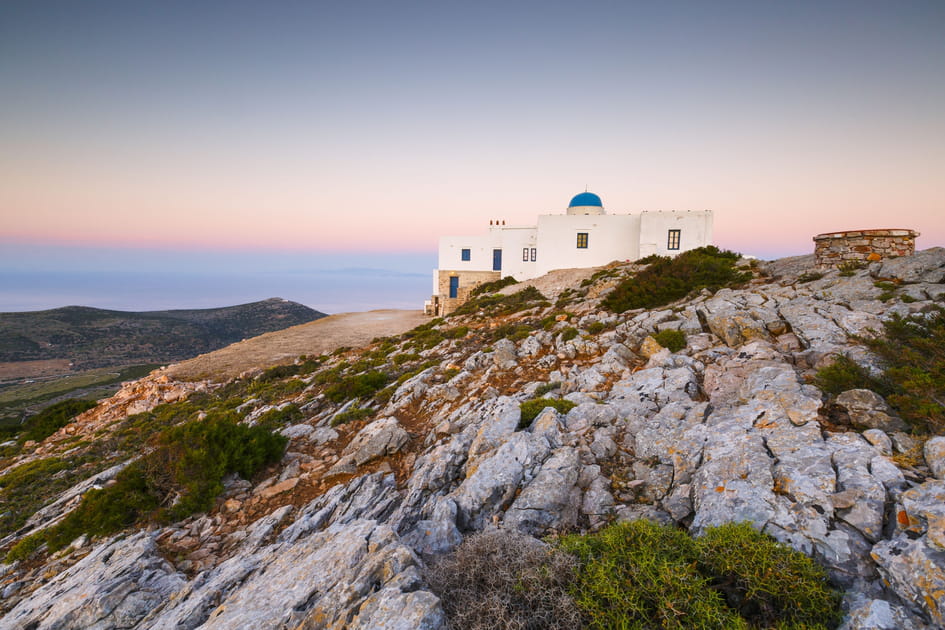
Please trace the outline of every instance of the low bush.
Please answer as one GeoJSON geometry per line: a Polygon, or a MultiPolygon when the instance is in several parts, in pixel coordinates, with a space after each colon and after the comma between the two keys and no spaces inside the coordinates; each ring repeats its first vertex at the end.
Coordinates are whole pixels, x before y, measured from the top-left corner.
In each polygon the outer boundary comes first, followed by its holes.
{"type": "Polygon", "coordinates": [[[595,534],[563,537],[561,547],[577,556],[581,563],[571,589],[574,599],[587,617],[591,628],[770,628],[834,628],[841,618],[840,596],[828,583],[825,571],[807,557],[754,530],[750,524],[731,524],[709,529],[702,538],[693,539],[684,531],[642,520],[612,525],[595,534]]]}
{"type": "Polygon", "coordinates": [[[600,333],[604,331],[607,326],[603,323],[598,321],[590,323],[587,327],[587,331],[591,334],[595,335],[600,333]]]}
{"type": "Polygon", "coordinates": [[[823,278],[824,274],[820,272],[806,272],[798,276],[798,283],[807,283],[815,281],[823,278]]]}
{"type": "Polygon", "coordinates": [[[540,397],[549,392],[561,387],[561,383],[557,381],[541,384],[535,391],[536,396],[540,397]]]}
{"type": "Polygon", "coordinates": [[[298,405],[292,403],[280,408],[274,408],[260,415],[256,420],[255,425],[270,431],[278,430],[287,425],[299,422],[304,416],[298,405]]]}
{"type": "Polygon", "coordinates": [[[583,626],[580,612],[568,592],[576,564],[572,556],[525,535],[507,529],[472,534],[454,551],[431,564],[425,577],[432,591],[439,597],[451,627],[469,630],[519,629],[524,630],[573,630],[583,626]]]}
{"type": "Polygon", "coordinates": [[[352,407],[343,412],[339,413],[332,417],[330,424],[333,426],[338,426],[353,421],[355,421],[367,418],[373,415],[376,411],[370,408],[363,408],[353,405],[352,407]]]}
{"type": "Polygon", "coordinates": [[[673,258],[657,257],[645,268],[619,283],[602,303],[606,308],[619,313],[630,309],[659,307],[683,298],[695,291],[703,289],[717,290],[723,287],[741,285],[752,278],[751,271],[741,271],[734,266],[740,254],[709,246],[686,251],[673,258]]]}
{"type": "Polygon", "coordinates": [[[62,427],[68,424],[78,415],[96,406],[97,402],[92,400],[70,399],[53,404],[37,414],[27,419],[23,424],[23,430],[19,438],[21,442],[31,440],[39,442],[53,434],[62,427]]]}
{"type": "Polygon", "coordinates": [[[578,330],[573,327],[566,327],[560,332],[562,341],[566,342],[572,340],[578,336],[578,330]]]}
{"type": "Polygon", "coordinates": [[[711,576],[713,587],[723,594],[728,605],[756,627],[835,627],[842,617],[839,594],[829,586],[825,571],[808,557],[757,531],[748,523],[731,523],[715,528],[711,528],[695,542],[699,553],[699,567],[703,574],[711,576]]]}
{"type": "Polygon", "coordinates": [[[350,399],[370,397],[389,383],[390,378],[384,372],[372,371],[366,373],[345,377],[329,386],[324,391],[326,398],[336,403],[341,403],[350,399]]]}
{"type": "Polygon", "coordinates": [[[561,541],[561,548],[577,556],[581,564],[571,591],[576,602],[589,619],[589,627],[602,630],[616,628],[747,628],[745,621],[725,605],[723,596],[711,587],[711,581],[696,570],[698,552],[695,541],[684,531],[640,520],[610,526],[595,534],[566,536],[561,541]]]}
{"type": "Polygon", "coordinates": [[[936,307],[928,312],[904,317],[895,314],[884,322],[884,336],[865,341],[868,347],[880,357],[885,366],[883,377],[886,399],[899,413],[902,418],[917,428],[937,434],[945,434],[945,308],[936,307]]]}
{"type": "Polygon", "coordinates": [[[833,395],[837,395],[845,391],[853,389],[871,389],[875,391],[884,389],[877,380],[872,378],[864,368],[844,355],[836,355],[831,363],[817,370],[814,380],[815,384],[822,390],[833,395]]]}
{"type": "Polygon", "coordinates": [[[551,407],[555,409],[560,413],[565,414],[577,405],[569,400],[559,399],[537,398],[520,403],[521,418],[519,425],[519,430],[527,428],[545,407],[551,407]]]}
{"type": "Polygon", "coordinates": [[[262,467],[279,459],[287,442],[286,438],[259,427],[251,427],[238,423],[238,416],[232,412],[212,412],[206,419],[187,422],[162,431],[153,442],[154,449],[122,470],[112,485],[87,491],[78,507],[57,524],[37,534],[40,538],[23,541],[11,550],[11,558],[18,558],[46,543],[51,551],[62,548],[81,534],[93,536],[109,535],[135,523],[175,521],[210,508],[215,498],[223,489],[222,479],[226,474],[235,473],[246,479],[252,478],[262,467]]]}
{"type": "Polygon", "coordinates": [[[657,342],[661,346],[668,349],[672,352],[678,352],[686,347],[686,334],[680,330],[668,329],[657,332],[653,337],[657,342]]]}
{"type": "Polygon", "coordinates": [[[836,394],[849,389],[863,388],[872,390],[884,396],[901,417],[917,429],[937,434],[945,434],[945,308],[937,306],[926,312],[903,317],[896,314],[884,322],[883,333],[875,337],[860,340],[881,359],[884,369],[881,378],[875,378],[853,361],[843,356],[837,356],[832,364],[817,371],[814,382],[827,393],[836,394]]]}
{"type": "Polygon", "coordinates": [[[486,314],[491,316],[511,314],[536,306],[548,304],[544,295],[534,286],[530,286],[510,295],[495,294],[489,295],[482,295],[472,298],[453,311],[449,316],[470,315],[482,311],[486,314]]]}
{"type": "Polygon", "coordinates": [[[493,294],[498,292],[506,287],[517,283],[518,281],[513,276],[506,276],[506,277],[490,282],[483,283],[478,286],[470,293],[470,297],[474,297],[482,295],[493,294]]]}
{"type": "Polygon", "coordinates": [[[488,339],[492,341],[496,341],[500,339],[508,339],[512,341],[519,341],[524,339],[530,335],[533,329],[530,325],[512,322],[501,325],[494,329],[492,329],[488,335],[488,339]]]}

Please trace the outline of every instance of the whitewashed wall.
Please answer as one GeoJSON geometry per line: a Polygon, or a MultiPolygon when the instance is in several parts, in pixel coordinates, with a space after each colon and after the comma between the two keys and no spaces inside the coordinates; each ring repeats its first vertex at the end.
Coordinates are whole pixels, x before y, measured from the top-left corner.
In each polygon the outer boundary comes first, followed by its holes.
{"type": "Polygon", "coordinates": [[[638,239],[639,217],[634,215],[539,215],[538,220],[538,253],[536,275],[542,275],[553,269],[599,266],[615,260],[632,260],[638,258],[638,239]],[[588,247],[584,249],[576,248],[578,232],[588,232],[588,247]]]}
{"type": "Polygon", "coordinates": [[[712,211],[648,211],[640,214],[639,256],[643,257],[653,254],[664,255],[675,255],[683,251],[712,244],[712,211]],[[670,229],[680,229],[680,250],[671,250],[667,249],[668,233],[670,229]]]}

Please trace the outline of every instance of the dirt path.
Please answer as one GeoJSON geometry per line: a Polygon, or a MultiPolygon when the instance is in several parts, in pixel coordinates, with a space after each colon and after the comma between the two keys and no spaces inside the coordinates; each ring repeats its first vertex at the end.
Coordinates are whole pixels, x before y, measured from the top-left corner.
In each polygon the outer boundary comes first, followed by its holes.
{"type": "Polygon", "coordinates": [[[368,344],[373,338],[401,334],[429,320],[421,311],[393,310],[377,310],[373,311],[337,314],[311,322],[258,336],[168,367],[165,373],[177,380],[192,380],[208,378],[216,381],[236,377],[242,372],[255,367],[264,368],[276,365],[290,363],[301,355],[318,355],[328,353],[342,346],[356,347],[368,344]]]}

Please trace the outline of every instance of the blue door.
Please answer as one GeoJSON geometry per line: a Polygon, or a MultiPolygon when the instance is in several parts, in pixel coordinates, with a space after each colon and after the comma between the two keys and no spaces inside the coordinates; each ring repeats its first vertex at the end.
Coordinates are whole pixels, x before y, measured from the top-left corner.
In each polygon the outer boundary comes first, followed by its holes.
{"type": "Polygon", "coordinates": [[[458,294],[459,278],[458,276],[451,276],[449,279],[449,298],[456,298],[458,294]]]}
{"type": "Polygon", "coordinates": [[[502,267],[502,249],[493,249],[493,271],[501,271],[502,267]]]}

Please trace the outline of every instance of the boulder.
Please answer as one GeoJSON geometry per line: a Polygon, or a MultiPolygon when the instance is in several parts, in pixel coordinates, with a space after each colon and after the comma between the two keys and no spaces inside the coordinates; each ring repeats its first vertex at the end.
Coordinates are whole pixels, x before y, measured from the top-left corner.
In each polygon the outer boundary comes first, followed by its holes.
{"type": "Polygon", "coordinates": [[[939,479],[945,479],[945,437],[941,436],[935,436],[926,441],[923,448],[923,452],[926,463],[934,476],[939,479]]]}
{"type": "Polygon", "coordinates": [[[909,426],[899,418],[894,415],[892,410],[881,396],[868,389],[855,389],[846,391],[837,396],[836,404],[846,410],[854,427],[861,429],[879,429],[887,433],[907,430],[909,426]]]}

